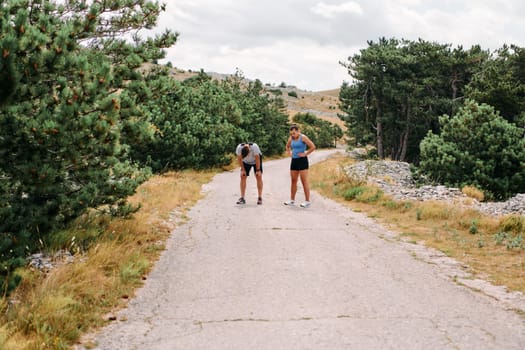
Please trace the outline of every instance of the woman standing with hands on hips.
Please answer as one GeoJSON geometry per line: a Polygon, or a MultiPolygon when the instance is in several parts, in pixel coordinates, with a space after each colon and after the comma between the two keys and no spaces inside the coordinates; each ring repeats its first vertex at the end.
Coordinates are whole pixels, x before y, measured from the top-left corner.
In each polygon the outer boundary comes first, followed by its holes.
{"type": "Polygon", "coordinates": [[[287,153],[292,156],[290,169],[291,181],[291,195],[290,200],[284,202],[284,205],[295,205],[295,198],[297,190],[297,182],[300,177],[304,191],[305,201],[299,205],[305,209],[310,206],[310,191],[308,177],[308,172],[309,164],[307,156],[313,152],[316,148],[313,142],[305,135],[301,134],[298,126],[294,124],[290,126],[290,135],[286,147],[287,153]]]}

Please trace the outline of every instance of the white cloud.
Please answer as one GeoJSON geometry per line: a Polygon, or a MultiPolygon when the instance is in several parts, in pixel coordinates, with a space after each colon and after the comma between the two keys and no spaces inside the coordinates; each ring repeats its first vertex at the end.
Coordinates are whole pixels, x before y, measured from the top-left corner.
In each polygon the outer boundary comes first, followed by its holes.
{"type": "Polygon", "coordinates": [[[362,15],[363,11],[362,7],[356,2],[347,2],[340,4],[327,4],[323,2],[318,3],[310,9],[313,13],[321,16],[327,18],[333,18],[341,14],[349,14],[362,15]]]}
{"type": "MultiPolygon", "coordinates": [[[[384,19],[392,36],[414,39],[421,38],[426,40],[435,41],[468,47],[479,43],[484,49],[496,49],[513,37],[517,37],[516,33],[512,34],[507,24],[517,23],[518,19],[504,4],[479,3],[471,4],[464,2],[455,3],[456,11],[451,11],[449,6],[441,6],[436,2],[433,7],[428,5],[424,8],[405,7],[388,4],[385,10],[384,19]]],[[[524,40],[520,39],[522,44],[524,40]]],[[[517,44],[521,43],[512,41],[517,44]]]]}
{"type": "Polygon", "coordinates": [[[168,50],[167,59],[179,68],[232,73],[239,67],[248,78],[258,78],[267,83],[278,83],[282,81],[310,90],[334,88],[350,78],[345,70],[337,63],[367,47],[367,40],[377,41],[378,37],[414,39],[418,38],[467,47],[479,43],[483,49],[497,49],[507,42],[525,46],[525,28],[522,24],[522,15],[525,11],[525,2],[521,0],[481,0],[477,1],[457,0],[248,0],[241,1],[227,0],[178,0],[168,2],[167,9],[159,22],[159,29],[170,28],[181,33],[178,43],[168,50]]]}
{"type": "MultiPolygon", "coordinates": [[[[332,45],[324,46],[311,40],[297,40],[292,42],[281,40],[271,44],[242,49],[229,46],[220,45],[216,47],[200,44],[182,42],[175,47],[168,50],[168,58],[175,67],[196,70],[204,69],[205,71],[223,73],[234,73],[238,67],[247,78],[258,79],[265,83],[278,84],[283,81],[302,88],[317,91],[338,88],[346,77],[346,69],[337,63],[346,59],[349,54],[349,49],[332,45]]],[[[357,53],[357,48],[353,49],[357,53]]]]}
{"type": "Polygon", "coordinates": [[[189,21],[195,21],[195,17],[182,9],[176,6],[172,6],[171,8],[170,6],[170,11],[173,16],[174,17],[189,21]]]}

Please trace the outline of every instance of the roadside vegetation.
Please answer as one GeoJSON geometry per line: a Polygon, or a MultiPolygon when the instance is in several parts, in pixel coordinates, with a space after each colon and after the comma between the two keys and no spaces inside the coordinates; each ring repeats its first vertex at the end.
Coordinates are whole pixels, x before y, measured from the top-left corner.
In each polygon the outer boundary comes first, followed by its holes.
{"type": "Polygon", "coordinates": [[[129,198],[130,203],[141,206],[140,210],[128,218],[113,219],[109,216],[91,210],[54,236],[55,240],[45,250],[51,253],[67,247],[76,253],[74,263],[58,265],[47,273],[27,267],[19,268],[16,272],[22,276],[21,284],[9,297],[0,299],[0,350],[69,349],[85,331],[107,324],[109,316],[117,309],[126,305],[127,300],[133,296],[134,289],[140,286],[163,249],[170,232],[176,224],[185,221],[185,213],[201,196],[201,186],[210,181],[216,170],[204,171],[189,171],[171,172],[153,177],[139,187],[134,195],[129,198]]]}
{"type": "Polygon", "coordinates": [[[525,191],[525,103],[523,97],[525,90],[525,48],[514,45],[506,45],[494,51],[484,50],[478,44],[468,48],[427,41],[420,39],[416,41],[381,38],[376,41],[367,41],[368,46],[343,63],[352,79],[351,83],[344,83],[340,89],[341,117],[347,124],[348,136],[352,146],[374,145],[379,159],[389,159],[409,162],[418,167],[420,172],[435,182],[458,187],[475,185],[484,192],[485,198],[504,199],[525,191]]]}
{"type": "MultiPolygon", "coordinates": [[[[353,163],[352,159],[339,155],[312,167],[310,174],[312,187],[320,193],[341,203],[355,211],[365,213],[398,234],[399,239],[415,243],[423,242],[427,246],[435,248],[447,255],[468,265],[471,272],[498,285],[504,285],[515,291],[525,292],[525,246],[524,242],[525,232],[525,216],[511,215],[499,218],[489,216],[456,204],[434,201],[430,202],[400,201],[394,200],[378,188],[348,177],[343,170],[344,166],[353,163]]],[[[464,192],[470,194],[475,198],[481,194],[471,187],[464,189],[464,192]]]]}

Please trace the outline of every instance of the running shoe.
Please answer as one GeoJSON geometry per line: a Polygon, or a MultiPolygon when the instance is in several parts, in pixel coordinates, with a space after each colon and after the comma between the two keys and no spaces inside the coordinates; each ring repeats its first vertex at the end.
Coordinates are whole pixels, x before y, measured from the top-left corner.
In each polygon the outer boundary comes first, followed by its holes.
{"type": "Polygon", "coordinates": [[[246,204],[246,202],[244,198],[242,197],[235,203],[238,204],[246,204]]]}
{"type": "Polygon", "coordinates": [[[306,208],[310,207],[311,203],[308,201],[306,201],[300,204],[300,206],[304,208],[306,208]]]}
{"type": "Polygon", "coordinates": [[[259,197],[258,196],[257,205],[262,205],[262,199],[263,198],[259,197]]]}
{"type": "Polygon", "coordinates": [[[287,201],[286,201],[282,204],[289,206],[293,206],[295,204],[294,200],[289,200],[287,201]]]}

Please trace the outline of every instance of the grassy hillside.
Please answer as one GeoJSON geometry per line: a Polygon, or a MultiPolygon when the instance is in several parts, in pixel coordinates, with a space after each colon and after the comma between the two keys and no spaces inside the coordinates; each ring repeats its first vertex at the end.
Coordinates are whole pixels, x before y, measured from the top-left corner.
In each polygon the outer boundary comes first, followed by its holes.
{"type": "Polygon", "coordinates": [[[297,98],[288,95],[288,92],[283,92],[283,97],[287,103],[288,109],[288,113],[292,116],[299,112],[304,113],[308,112],[314,114],[318,117],[338,125],[345,130],[345,123],[336,115],[341,112],[338,104],[339,100],[338,99],[339,89],[329,90],[330,91],[309,92],[296,89],[292,89],[298,94],[297,98]]]}

